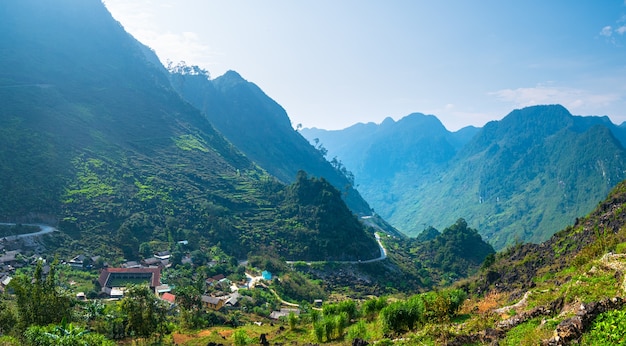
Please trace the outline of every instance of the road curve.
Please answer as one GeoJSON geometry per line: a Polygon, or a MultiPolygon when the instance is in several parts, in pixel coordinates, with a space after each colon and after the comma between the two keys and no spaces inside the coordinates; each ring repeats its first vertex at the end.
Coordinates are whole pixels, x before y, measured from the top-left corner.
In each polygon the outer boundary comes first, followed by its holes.
{"type": "MultiPolygon", "coordinates": [[[[42,224],[22,224],[28,226],[35,226],[40,228],[40,231],[36,232],[16,235],[3,237],[2,240],[13,241],[22,238],[39,236],[57,231],[59,230],[54,227],[42,224]]],[[[15,226],[15,223],[0,223],[0,225],[11,226],[15,226]]]]}
{"type": "MultiPolygon", "coordinates": [[[[314,263],[333,263],[354,264],[367,263],[371,263],[384,260],[387,258],[387,251],[384,247],[381,241],[379,233],[375,233],[375,237],[380,249],[380,256],[376,258],[368,260],[346,261],[311,261],[305,262],[308,266],[314,263]]],[[[291,264],[298,262],[302,262],[304,261],[286,261],[286,263],[291,264]]]]}

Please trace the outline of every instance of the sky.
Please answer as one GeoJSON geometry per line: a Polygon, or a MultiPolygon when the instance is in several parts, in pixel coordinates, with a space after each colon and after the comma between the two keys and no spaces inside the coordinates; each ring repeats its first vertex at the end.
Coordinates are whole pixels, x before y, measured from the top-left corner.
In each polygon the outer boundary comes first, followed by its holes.
{"type": "Polygon", "coordinates": [[[398,119],[415,112],[436,115],[449,130],[455,131],[467,125],[482,126],[488,121],[501,119],[513,109],[539,104],[562,104],[576,115],[608,115],[616,125],[626,121],[626,0],[482,0],[478,1],[450,0],[326,0],[304,1],[282,0],[245,1],[241,0],[102,0],[110,12],[132,35],[155,51],[163,63],[184,61],[208,70],[213,79],[232,69],[259,87],[286,110],[294,126],[313,127],[332,130],[345,128],[359,122],[381,122],[388,117],[398,119]]]}

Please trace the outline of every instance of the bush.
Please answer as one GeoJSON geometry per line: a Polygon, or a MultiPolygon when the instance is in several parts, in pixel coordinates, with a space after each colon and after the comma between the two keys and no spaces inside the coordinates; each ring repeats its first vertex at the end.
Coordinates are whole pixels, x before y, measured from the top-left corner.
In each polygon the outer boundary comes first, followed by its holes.
{"type": "Polygon", "coordinates": [[[600,314],[594,321],[588,333],[583,336],[582,344],[597,345],[626,345],[626,311],[622,310],[617,310],[615,311],[610,311],[600,314]]]}

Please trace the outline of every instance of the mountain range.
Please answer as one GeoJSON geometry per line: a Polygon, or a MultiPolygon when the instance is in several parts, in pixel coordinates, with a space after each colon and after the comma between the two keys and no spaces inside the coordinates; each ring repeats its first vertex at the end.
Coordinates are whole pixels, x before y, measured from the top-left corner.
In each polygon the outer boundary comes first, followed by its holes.
{"type": "Polygon", "coordinates": [[[574,116],[561,105],[544,105],[515,110],[501,120],[489,122],[482,128],[468,127],[455,132],[447,131],[438,119],[432,115],[412,114],[396,122],[388,118],[380,124],[358,124],[343,130],[333,131],[304,128],[301,132],[313,144],[324,146],[332,157],[337,157],[353,172],[358,189],[377,213],[407,235],[417,235],[429,226],[441,228],[462,217],[498,250],[518,242],[540,242],[588,212],[607,195],[611,188],[626,177],[626,160],[624,127],[614,125],[607,117],[587,116],[574,116]]]}
{"type": "MultiPolygon", "coordinates": [[[[88,252],[100,254],[112,260],[136,259],[140,243],[149,242],[153,248],[168,248],[180,240],[188,240],[194,249],[219,245],[230,254],[242,258],[248,254],[267,251],[295,260],[374,258],[379,255],[379,248],[372,234],[358,220],[341,199],[342,194],[312,167],[332,168],[303,140],[292,149],[290,166],[277,179],[252,158],[245,154],[212,125],[207,115],[185,100],[172,85],[170,73],[160,64],[153,52],[129,35],[98,0],[24,1],[0,3],[0,176],[0,219],[14,222],[54,222],[68,239],[58,248],[69,253],[88,252]],[[292,168],[299,157],[318,162],[302,164],[302,168],[311,168],[311,177],[292,168]]],[[[244,107],[266,104],[270,110],[261,116],[271,116],[278,106],[234,73],[228,73],[215,83],[220,90],[219,112],[237,111],[237,101],[244,107]]],[[[281,112],[273,120],[285,129],[289,121],[281,112]]],[[[368,210],[367,204],[361,200],[362,211],[368,210]]]]}
{"type": "Polygon", "coordinates": [[[371,214],[371,205],[381,218],[372,219],[393,235],[403,236],[383,221],[388,221],[406,235],[417,235],[430,226],[441,230],[463,218],[498,250],[520,241],[541,241],[592,209],[625,174],[626,128],[612,124],[607,117],[573,116],[561,105],[547,105],[515,110],[501,120],[488,123],[482,128],[468,127],[455,132],[448,131],[435,116],[414,113],[396,122],[389,118],[379,124],[358,124],[339,132],[310,129],[294,130],[285,110],[255,85],[233,71],[213,79],[201,67],[181,65],[163,67],[154,53],[123,30],[99,1],[62,0],[53,4],[35,0],[1,4],[2,16],[0,86],[1,178],[0,218],[7,221],[54,221],[69,236],[76,249],[111,242],[111,256],[136,257],[139,244],[150,241],[163,248],[173,239],[194,238],[199,247],[218,244],[241,257],[251,251],[274,251],[290,259],[356,259],[377,257],[378,247],[370,230],[353,218],[371,214]]]}
{"type": "Polygon", "coordinates": [[[170,79],[173,86],[185,100],[203,112],[214,126],[232,143],[248,157],[284,183],[293,182],[298,171],[303,170],[314,176],[323,177],[341,191],[344,199],[352,211],[360,215],[371,215],[371,208],[353,187],[348,178],[339,170],[331,165],[321,153],[309,144],[305,138],[295,131],[285,110],[253,83],[247,81],[234,71],[230,71],[214,79],[209,79],[208,72],[194,66],[178,65],[170,69],[170,79]]]}

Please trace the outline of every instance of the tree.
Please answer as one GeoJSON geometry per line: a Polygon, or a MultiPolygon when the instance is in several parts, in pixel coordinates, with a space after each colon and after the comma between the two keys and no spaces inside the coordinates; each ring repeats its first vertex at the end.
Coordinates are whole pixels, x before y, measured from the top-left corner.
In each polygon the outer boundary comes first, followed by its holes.
{"type": "Polygon", "coordinates": [[[292,310],[287,317],[288,323],[291,330],[294,330],[296,325],[298,321],[298,318],[292,310]]]}
{"type": "Polygon", "coordinates": [[[56,269],[57,261],[53,262],[47,277],[43,278],[43,261],[38,261],[32,278],[25,275],[18,275],[11,281],[9,285],[15,292],[18,314],[18,327],[23,330],[32,325],[37,325],[41,326],[56,323],[60,323],[64,318],[70,321],[71,315],[71,298],[63,294],[56,285],[56,269]]]}
{"type": "Polygon", "coordinates": [[[247,334],[246,334],[245,330],[241,329],[237,329],[233,334],[232,336],[233,340],[233,344],[236,346],[244,346],[248,344],[249,343],[249,339],[247,334]]]}
{"type": "Polygon", "coordinates": [[[139,247],[139,251],[143,258],[149,258],[153,256],[153,254],[152,249],[150,243],[146,242],[142,243],[141,243],[139,247]]]}
{"type": "Polygon", "coordinates": [[[323,340],[325,330],[325,326],[322,320],[314,320],[313,325],[313,333],[315,337],[317,342],[321,343],[323,340]]]}
{"type": "Polygon", "coordinates": [[[324,333],[326,337],[327,342],[331,340],[336,327],[336,321],[334,317],[335,316],[324,316],[323,323],[324,329],[324,333]]]}
{"type": "Polygon", "coordinates": [[[13,310],[8,306],[4,300],[0,300],[0,335],[7,335],[14,327],[17,322],[17,318],[13,310]]]}
{"type": "Polygon", "coordinates": [[[67,324],[64,320],[60,325],[50,325],[45,327],[37,326],[30,326],[23,335],[27,345],[40,346],[55,346],[59,345],[68,346],[99,345],[102,346],[115,346],[114,342],[107,339],[103,335],[95,333],[91,333],[87,330],[83,328],[75,326],[71,323],[67,324]]]}
{"type": "Polygon", "coordinates": [[[177,289],[176,292],[176,302],[181,310],[182,325],[191,328],[195,328],[200,327],[201,322],[201,315],[203,312],[201,300],[201,296],[197,289],[193,286],[185,286],[177,289]]]}
{"type": "Polygon", "coordinates": [[[156,333],[161,337],[166,328],[166,309],[164,305],[147,286],[131,286],[125,293],[124,297],[120,302],[120,309],[127,317],[127,321],[125,329],[127,334],[131,336],[149,337],[156,333]]]}

